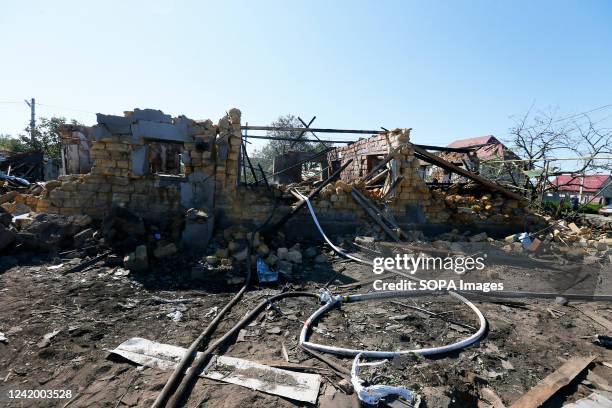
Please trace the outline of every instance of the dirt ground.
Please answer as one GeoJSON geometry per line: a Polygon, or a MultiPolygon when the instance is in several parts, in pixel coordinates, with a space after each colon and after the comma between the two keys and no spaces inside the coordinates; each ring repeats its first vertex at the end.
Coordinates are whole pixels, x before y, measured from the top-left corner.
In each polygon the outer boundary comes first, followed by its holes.
{"type": "MultiPolygon", "coordinates": [[[[18,258],[0,257],[5,272],[0,272],[0,330],[8,339],[0,344],[0,407],[93,407],[150,406],[170,374],[135,365],[107,352],[133,336],[187,348],[239,288],[240,284],[228,284],[221,270],[204,283],[194,284],[189,278],[189,261],[169,263],[164,269],[144,275],[125,274],[122,268],[99,263],[84,271],[66,274],[66,270],[80,260],[55,261],[22,253],[18,258]],[[71,390],[72,398],[59,400],[9,400],[5,396],[8,389],[71,390]],[[178,310],[183,314],[178,322],[167,315],[178,310]],[[189,299],[180,304],[166,302],[170,299],[189,299]]],[[[363,370],[362,376],[373,383],[401,385],[425,396],[428,407],[434,407],[435,395],[444,394],[454,407],[475,407],[482,387],[492,388],[508,406],[571,357],[597,355],[597,361],[612,362],[612,351],[592,343],[594,334],[610,334],[576,307],[584,306],[608,319],[612,319],[612,304],[603,302],[557,304],[554,299],[483,299],[474,301],[489,322],[486,337],[477,345],[458,353],[434,359],[419,357],[396,359],[380,367],[363,370]]],[[[418,348],[450,343],[470,334],[465,325],[477,326],[474,314],[448,295],[345,304],[322,318],[311,338],[315,342],[372,349],[418,348]],[[441,317],[432,317],[414,308],[440,313],[441,317]]],[[[338,388],[339,377],[326,365],[302,351],[297,341],[303,322],[320,304],[313,298],[283,300],[263,313],[241,333],[238,340],[224,350],[225,355],[260,361],[284,361],[284,347],[291,362],[310,366],[324,377],[317,407],[352,407],[355,399],[338,388]]],[[[564,264],[555,260],[508,260],[494,248],[482,247],[492,255],[482,275],[468,274],[461,278],[477,281],[484,278],[506,283],[505,290],[540,291],[565,291],[573,293],[609,293],[610,267],[564,264]]],[[[369,267],[334,258],[327,264],[305,264],[303,275],[293,281],[267,287],[253,286],[216,329],[217,336],[224,333],[249,310],[265,298],[284,290],[316,291],[329,282],[332,293],[361,293],[372,291],[372,284],[350,285],[374,278],[369,267]]],[[[225,383],[200,378],[186,406],[193,407],[297,407],[305,404],[225,383]]],[[[601,382],[612,377],[612,368],[597,363],[544,406],[558,407],[611,384],[601,382]]],[[[350,370],[352,358],[329,357],[350,370]]]]}

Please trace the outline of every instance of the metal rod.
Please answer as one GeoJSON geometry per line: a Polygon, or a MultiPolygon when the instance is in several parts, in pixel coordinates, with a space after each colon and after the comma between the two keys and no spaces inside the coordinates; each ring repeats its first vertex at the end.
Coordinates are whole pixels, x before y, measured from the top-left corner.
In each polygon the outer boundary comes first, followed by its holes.
{"type": "Polygon", "coordinates": [[[272,173],[272,176],[277,176],[275,175],[281,174],[291,169],[313,160],[314,159],[326,154],[332,150],[334,150],[330,148],[327,149],[322,151],[315,154],[314,155],[300,161],[281,170],[272,173]]]}
{"type": "MultiPolygon", "coordinates": [[[[249,138],[258,139],[268,140],[287,141],[295,141],[295,138],[283,137],[270,136],[256,135],[249,135],[249,138]]],[[[356,142],[353,140],[325,140],[322,142],[329,143],[342,143],[351,144],[356,142]]],[[[306,139],[304,138],[299,141],[308,142],[318,142],[314,139],[306,139]]]]}
{"type": "MultiPolygon", "coordinates": [[[[376,130],[366,130],[344,129],[318,128],[308,128],[307,130],[312,132],[329,133],[337,133],[360,134],[371,134],[371,135],[388,133],[386,131],[376,130]]],[[[277,131],[292,131],[299,132],[306,130],[303,128],[285,127],[263,126],[250,126],[246,125],[241,127],[241,129],[246,130],[277,131]]]]}
{"type": "MultiPolygon", "coordinates": [[[[316,196],[323,188],[334,180],[346,167],[353,162],[352,158],[346,162],[327,179],[313,190],[307,197],[309,200],[316,196]]],[[[300,200],[297,204],[293,209],[279,220],[269,231],[276,231],[281,227],[296,213],[306,204],[306,200],[300,200]]]]}
{"type": "Polygon", "coordinates": [[[267,178],[260,163],[257,164],[262,176],[266,186],[269,191],[271,191],[271,188],[267,178]]]}
{"type": "MultiPolygon", "coordinates": [[[[320,139],[316,134],[309,129],[308,129],[313,136],[322,144],[326,147],[325,142],[320,139]]],[[[307,125],[306,124],[298,115],[298,119],[307,129],[311,125],[312,121],[307,125]]],[[[316,116],[312,119],[316,118],[316,116]]]]}
{"type": "Polygon", "coordinates": [[[307,124],[305,124],[300,118],[300,120],[304,126],[304,130],[299,134],[297,138],[296,137],[292,143],[291,142],[290,148],[292,148],[295,144],[296,143],[301,140],[302,136],[304,136],[306,133],[306,129],[308,129],[314,121],[316,118],[316,116],[313,116],[313,117],[309,123],[307,124]]]}
{"type": "Polygon", "coordinates": [[[245,145],[244,141],[242,145],[244,149],[244,153],[251,171],[252,175],[254,179],[255,184],[258,185],[259,183],[259,181],[256,175],[254,168],[246,151],[246,143],[245,145]]]}
{"type": "Polygon", "coordinates": [[[471,152],[475,149],[469,148],[458,148],[446,147],[427,145],[415,145],[417,146],[427,150],[441,151],[446,152],[472,153],[471,152]]]}

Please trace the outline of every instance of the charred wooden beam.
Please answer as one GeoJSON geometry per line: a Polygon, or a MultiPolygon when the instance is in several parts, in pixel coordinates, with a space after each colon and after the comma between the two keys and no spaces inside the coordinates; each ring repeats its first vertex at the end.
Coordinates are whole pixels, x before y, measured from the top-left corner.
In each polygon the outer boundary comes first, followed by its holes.
{"type": "Polygon", "coordinates": [[[368,204],[364,199],[363,195],[359,194],[356,189],[353,189],[351,194],[354,199],[366,212],[383,230],[390,238],[397,242],[400,242],[400,239],[397,233],[390,228],[383,220],[368,204]]]}
{"type": "MultiPolygon", "coordinates": [[[[318,186],[307,196],[308,200],[309,200],[316,196],[323,188],[334,180],[348,165],[352,163],[353,159],[349,159],[348,161],[343,164],[340,168],[330,175],[331,176],[318,186]]],[[[270,231],[278,230],[281,227],[292,217],[306,204],[306,200],[300,200],[294,208],[287,214],[280,219],[274,226],[270,228],[270,231]]]]}
{"type": "Polygon", "coordinates": [[[301,132],[307,130],[313,132],[325,133],[358,134],[368,134],[373,135],[387,133],[386,131],[376,130],[367,130],[345,129],[317,128],[312,128],[304,129],[306,128],[285,127],[263,126],[252,126],[246,125],[241,127],[242,130],[249,130],[272,131],[301,132]]]}
{"type": "Polygon", "coordinates": [[[416,157],[449,171],[459,174],[484,186],[494,191],[498,191],[510,198],[518,200],[523,200],[522,196],[507,189],[498,184],[493,182],[470,171],[457,166],[437,156],[432,154],[417,146],[413,145],[416,157]]]}
{"type": "Polygon", "coordinates": [[[386,177],[389,172],[389,169],[386,169],[382,171],[377,175],[371,178],[366,184],[368,186],[370,186],[378,182],[384,178],[385,177],[386,177]]]}
{"type": "Polygon", "coordinates": [[[382,197],[383,199],[387,197],[390,193],[394,191],[397,186],[404,178],[404,176],[400,175],[394,180],[387,191],[387,192],[384,193],[382,197]]]}
{"type": "Polygon", "coordinates": [[[381,169],[390,161],[391,161],[402,146],[397,146],[399,147],[394,148],[388,155],[365,176],[360,180],[364,182],[368,180],[373,176],[381,169]]]}

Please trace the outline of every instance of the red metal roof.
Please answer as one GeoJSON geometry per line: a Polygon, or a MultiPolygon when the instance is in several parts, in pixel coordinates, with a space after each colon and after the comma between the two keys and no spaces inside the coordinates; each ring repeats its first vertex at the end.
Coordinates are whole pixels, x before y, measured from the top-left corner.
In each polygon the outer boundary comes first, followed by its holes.
{"type": "Polygon", "coordinates": [[[579,192],[581,184],[583,186],[582,191],[586,193],[594,193],[599,191],[607,182],[611,175],[562,175],[556,177],[551,184],[559,186],[559,191],[568,191],[579,192]]]}
{"type": "Polygon", "coordinates": [[[448,147],[457,148],[462,148],[480,146],[475,152],[477,157],[482,160],[487,160],[497,158],[519,158],[515,154],[502,143],[492,135],[486,135],[472,138],[457,140],[448,145],[448,147]]]}
{"type": "Polygon", "coordinates": [[[448,145],[448,147],[456,148],[460,148],[469,147],[487,144],[494,143],[500,143],[494,136],[490,135],[485,135],[487,136],[483,136],[458,140],[455,141],[448,145]]]}

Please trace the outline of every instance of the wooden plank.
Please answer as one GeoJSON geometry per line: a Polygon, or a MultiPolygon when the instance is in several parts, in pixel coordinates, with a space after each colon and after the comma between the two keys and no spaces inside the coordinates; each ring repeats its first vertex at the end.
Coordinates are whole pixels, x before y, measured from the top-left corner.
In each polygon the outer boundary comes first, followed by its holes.
{"type": "Polygon", "coordinates": [[[391,230],[373,210],[363,201],[361,199],[358,194],[357,195],[354,188],[351,195],[354,199],[366,212],[384,231],[387,235],[395,241],[400,243],[400,239],[395,232],[391,230]]]}
{"type": "Polygon", "coordinates": [[[574,307],[582,313],[603,327],[607,330],[608,334],[612,334],[612,322],[599,315],[596,311],[592,309],[588,306],[583,304],[584,305],[575,305],[574,307]]]}
{"type": "Polygon", "coordinates": [[[407,238],[407,236],[401,229],[397,223],[386,215],[370,200],[366,197],[357,189],[353,188],[353,192],[358,195],[361,200],[374,211],[377,216],[390,225],[398,231],[398,236],[401,237],[407,238]]]}
{"type": "MultiPolygon", "coordinates": [[[[351,158],[344,163],[340,168],[330,175],[330,177],[320,184],[307,196],[309,200],[316,196],[324,187],[330,183],[351,163],[352,163],[353,159],[351,158]]],[[[278,230],[282,226],[296,213],[306,204],[306,200],[300,200],[294,208],[288,213],[279,220],[275,225],[268,229],[268,232],[278,230]]]]}
{"type": "Polygon", "coordinates": [[[402,175],[400,175],[393,181],[389,188],[384,194],[382,198],[386,198],[389,194],[393,192],[397,186],[404,178],[404,176],[402,175]]]}
{"type": "Polygon", "coordinates": [[[597,356],[590,356],[588,357],[576,357],[569,360],[555,371],[545,378],[528,392],[511,405],[511,408],[538,408],[552,396],[562,388],[567,385],[591,363],[597,356]]]}
{"type": "Polygon", "coordinates": [[[372,185],[381,180],[389,173],[389,169],[386,169],[382,171],[377,175],[371,178],[366,184],[367,185],[372,185]]]}
{"type": "Polygon", "coordinates": [[[494,408],[505,408],[505,406],[503,402],[499,396],[490,388],[482,388],[480,393],[489,404],[491,406],[494,408]]]}
{"type": "Polygon", "coordinates": [[[523,200],[522,196],[507,189],[498,184],[493,182],[470,171],[466,170],[451,163],[413,144],[413,147],[415,154],[418,158],[438,166],[442,168],[461,175],[482,185],[492,190],[500,192],[510,198],[518,200],[523,200]]]}

